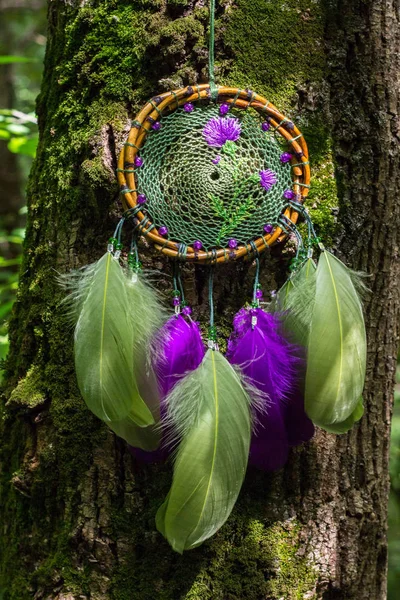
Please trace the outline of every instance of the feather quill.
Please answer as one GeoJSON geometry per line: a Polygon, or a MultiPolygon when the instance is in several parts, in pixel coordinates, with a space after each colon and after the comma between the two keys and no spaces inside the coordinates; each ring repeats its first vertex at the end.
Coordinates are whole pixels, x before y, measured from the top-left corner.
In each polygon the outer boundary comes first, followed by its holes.
{"type": "Polygon", "coordinates": [[[176,457],[172,485],[166,500],[157,513],[156,520],[157,529],[164,535],[175,551],[181,553],[185,550],[194,548],[213,535],[227,520],[235,503],[244,479],[247,464],[251,430],[249,399],[235,370],[218,351],[209,349],[199,367],[190,373],[175,386],[169,397],[169,419],[182,438],[176,457]]]}
{"type": "Polygon", "coordinates": [[[343,263],[328,251],[323,251],[320,256],[316,273],[315,298],[308,341],[307,366],[305,389],[305,405],[308,416],[322,428],[347,421],[356,409],[363,390],[366,366],[366,336],[361,302],[354,282],[358,275],[349,270],[343,263]]]}
{"type": "Polygon", "coordinates": [[[154,417],[139,394],[134,371],[132,352],[134,336],[126,280],[122,268],[108,251],[99,261],[71,276],[66,285],[71,291],[69,302],[71,315],[77,319],[74,338],[75,365],[79,389],[89,409],[107,423],[121,420],[129,416],[136,425],[143,427],[154,423],[154,417]]]}

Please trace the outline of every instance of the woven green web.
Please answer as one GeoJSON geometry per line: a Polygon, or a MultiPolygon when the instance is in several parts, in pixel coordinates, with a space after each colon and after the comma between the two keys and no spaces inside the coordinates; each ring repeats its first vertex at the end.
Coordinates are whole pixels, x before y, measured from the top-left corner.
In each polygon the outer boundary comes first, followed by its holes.
{"type": "Polygon", "coordinates": [[[263,234],[263,226],[268,223],[276,223],[286,201],[282,195],[292,184],[290,164],[281,164],[280,157],[283,150],[273,134],[261,130],[261,119],[239,110],[229,113],[241,120],[241,134],[236,143],[235,159],[231,159],[218,148],[209,146],[202,135],[203,128],[210,119],[219,115],[218,107],[213,105],[203,107],[195,106],[193,113],[187,113],[181,108],[162,118],[160,130],[150,132],[140,154],[144,161],[143,166],[136,170],[138,193],[146,195],[147,201],[144,207],[155,226],[168,226],[168,238],[191,246],[195,240],[200,240],[205,249],[227,246],[229,239],[234,238],[240,243],[247,243],[263,234]],[[258,172],[268,168],[277,175],[277,183],[267,192],[259,183],[258,172]],[[238,185],[253,174],[257,180],[247,183],[237,200],[233,202],[238,185]],[[216,166],[212,161],[219,154],[225,158],[216,166]],[[236,161],[236,174],[233,162],[236,161]],[[220,216],[225,211],[226,217],[220,216]]]}

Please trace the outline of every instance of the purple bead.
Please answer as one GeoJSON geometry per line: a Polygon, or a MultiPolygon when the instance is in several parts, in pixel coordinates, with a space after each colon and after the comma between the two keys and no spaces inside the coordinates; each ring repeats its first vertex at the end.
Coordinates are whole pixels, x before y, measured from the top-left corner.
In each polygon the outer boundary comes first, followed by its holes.
{"type": "Polygon", "coordinates": [[[192,314],[192,310],[190,306],[186,306],[184,307],[183,307],[182,311],[183,315],[184,315],[188,316],[192,314]]]}
{"type": "Polygon", "coordinates": [[[184,106],[184,111],[188,113],[191,113],[194,109],[194,105],[191,103],[186,103],[184,106]]]}
{"type": "Polygon", "coordinates": [[[272,224],[265,224],[263,228],[265,233],[270,234],[273,230],[274,229],[272,224]]]}
{"type": "Polygon", "coordinates": [[[227,103],[223,103],[222,105],[221,103],[219,110],[221,115],[226,115],[229,111],[229,105],[227,103]]]}
{"type": "Polygon", "coordinates": [[[201,250],[202,246],[202,242],[200,240],[196,240],[193,244],[194,251],[195,250],[197,251],[201,250]]]}
{"type": "Polygon", "coordinates": [[[180,298],[178,297],[174,297],[173,300],[173,306],[179,306],[180,304],[180,298]]]}
{"type": "Polygon", "coordinates": [[[147,200],[146,196],[143,194],[139,194],[137,197],[137,203],[140,204],[144,204],[147,200]]]}
{"type": "Polygon", "coordinates": [[[261,289],[257,289],[259,290],[256,290],[256,295],[255,293],[256,299],[261,299],[263,296],[263,291],[261,289]]]}
{"type": "Polygon", "coordinates": [[[136,156],[134,160],[134,165],[137,167],[142,167],[144,163],[143,159],[141,157],[137,156],[136,156]]]}
{"type": "Polygon", "coordinates": [[[284,164],[288,163],[292,158],[292,154],[288,152],[285,152],[280,155],[280,161],[284,164]]]}
{"type": "Polygon", "coordinates": [[[157,121],[152,125],[152,129],[155,131],[159,131],[161,127],[161,123],[158,121],[157,121]]]}
{"type": "Polygon", "coordinates": [[[216,165],[220,162],[221,158],[220,154],[219,156],[218,154],[213,160],[212,158],[212,163],[216,165]]]}
{"type": "Polygon", "coordinates": [[[296,195],[294,191],[290,189],[285,190],[285,191],[283,195],[285,199],[289,200],[293,200],[294,199],[296,195]]]}
{"type": "Polygon", "coordinates": [[[265,132],[267,132],[270,128],[270,123],[268,121],[264,121],[261,126],[262,130],[265,132]]]}
{"type": "Polygon", "coordinates": [[[163,236],[167,234],[168,232],[168,228],[165,226],[161,226],[159,229],[159,234],[163,236]]]}
{"type": "Polygon", "coordinates": [[[238,244],[237,240],[232,238],[231,238],[228,243],[228,245],[230,249],[234,249],[237,248],[238,244]]]}

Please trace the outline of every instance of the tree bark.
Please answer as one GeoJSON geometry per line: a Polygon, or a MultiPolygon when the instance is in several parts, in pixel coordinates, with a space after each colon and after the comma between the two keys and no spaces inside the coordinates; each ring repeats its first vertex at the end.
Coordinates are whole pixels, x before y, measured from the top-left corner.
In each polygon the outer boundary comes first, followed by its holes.
{"type": "MultiPolygon", "coordinates": [[[[336,436],[319,431],[312,442],[292,451],[287,467],[273,475],[249,471],[236,507],[225,526],[201,547],[178,557],[156,531],[153,518],[171,483],[171,466],[139,467],[124,444],[87,411],[79,395],[73,369],[71,332],[62,316],[55,273],[86,264],[99,257],[120,213],[114,172],[117,156],[135,112],[148,97],[175,86],[206,81],[206,38],[207,12],[204,3],[166,0],[86,2],[49,2],[49,35],[42,92],[38,102],[40,145],[29,183],[29,220],[19,294],[10,328],[11,352],[7,362],[5,400],[2,408],[0,569],[3,600],[106,600],[284,600],[383,600],[386,596],[386,527],[389,431],[398,336],[399,296],[399,124],[399,2],[336,0],[327,3],[227,0],[220,2],[217,15],[217,75],[220,82],[258,90],[298,121],[310,146],[314,179],[309,206],[321,236],[349,265],[369,273],[365,311],[369,342],[367,377],[364,398],[367,413],[348,435],[336,436]]],[[[249,296],[253,266],[238,262],[217,270],[216,305],[220,336],[228,336],[232,316],[249,296]]],[[[196,318],[206,322],[207,308],[204,268],[185,267],[184,279],[196,318]]],[[[263,258],[263,288],[272,289],[282,282],[291,250],[274,250],[263,258]]],[[[150,249],[141,248],[146,265],[170,274],[170,265],[150,249]]]]}

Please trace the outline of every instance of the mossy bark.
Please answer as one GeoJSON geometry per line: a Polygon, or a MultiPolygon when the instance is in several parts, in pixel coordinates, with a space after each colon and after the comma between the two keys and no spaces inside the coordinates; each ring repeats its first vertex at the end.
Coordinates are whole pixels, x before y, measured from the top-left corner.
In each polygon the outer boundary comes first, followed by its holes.
{"type": "MultiPolygon", "coordinates": [[[[348,263],[371,274],[365,308],[369,339],[368,370],[365,394],[366,416],[348,435],[337,437],[319,431],[311,443],[293,451],[285,469],[275,474],[249,472],[234,513],[219,533],[201,547],[178,557],[155,530],[154,516],[168,489],[171,474],[169,466],[139,467],[121,442],[87,411],[79,395],[73,369],[71,332],[61,315],[61,297],[55,275],[99,257],[120,213],[114,172],[117,154],[136,109],[158,90],[206,80],[206,39],[207,11],[203,2],[152,0],[61,1],[49,3],[49,32],[42,91],[38,101],[40,144],[29,186],[29,219],[19,294],[10,328],[11,352],[7,362],[5,398],[1,423],[1,476],[0,585],[4,600],[46,599],[137,600],[245,600],[312,599],[383,600],[386,596],[386,521],[389,427],[398,335],[399,295],[398,233],[400,224],[398,189],[399,44],[398,6],[380,0],[315,2],[266,0],[221,0],[217,16],[217,75],[220,82],[260,90],[297,120],[310,145],[314,178],[309,207],[325,242],[335,246],[348,263]]],[[[216,302],[221,336],[229,334],[232,315],[250,294],[252,267],[237,263],[219,269],[216,302]]],[[[204,269],[185,268],[185,282],[197,318],[206,322],[207,307],[204,269]]],[[[282,280],[291,250],[276,250],[263,257],[264,289],[274,289],[282,280]]],[[[147,250],[147,263],[168,274],[171,265],[147,250]]]]}

